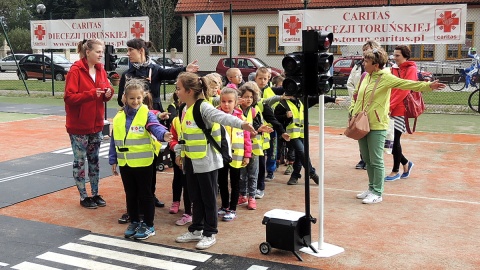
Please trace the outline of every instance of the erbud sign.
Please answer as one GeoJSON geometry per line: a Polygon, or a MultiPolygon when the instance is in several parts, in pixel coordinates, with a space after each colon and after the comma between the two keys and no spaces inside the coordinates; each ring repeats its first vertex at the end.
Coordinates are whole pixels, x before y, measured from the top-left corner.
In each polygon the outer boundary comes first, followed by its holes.
{"type": "Polygon", "coordinates": [[[140,38],[149,41],[149,17],[126,17],[124,18],[110,18],[88,19],[31,21],[31,45],[33,49],[69,49],[76,48],[79,41],[86,39],[102,39],[107,45],[112,45],[116,48],[126,48],[126,41],[135,38],[140,38]]]}
{"type": "Polygon", "coordinates": [[[223,38],[224,38],[223,30],[224,28],[224,18],[223,13],[203,13],[199,14],[195,14],[196,43],[197,46],[223,46],[224,42],[223,38]]]}
{"type": "Polygon", "coordinates": [[[332,32],[334,36],[333,45],[357,45],[364,44],[367,40],[372,39],[379,41],[382,45],[413,44],[465,44],[467,4],[462,4],[456,5],[429,5],[369,7],[345,9],[297,10],[279,12],[279,38],[281,46],[302,46],[302,30],[311,29],[332,32]]]}

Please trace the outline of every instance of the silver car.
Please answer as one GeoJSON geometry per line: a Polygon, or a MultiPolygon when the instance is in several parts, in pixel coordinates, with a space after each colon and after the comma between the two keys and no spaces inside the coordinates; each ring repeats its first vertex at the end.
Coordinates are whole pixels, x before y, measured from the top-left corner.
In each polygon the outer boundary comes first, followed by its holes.
{"type": "MultiPolygon", "coordinates": [[[[13,55],[9,55],[0,60],[0,70],[1,72],[10,71],[17,71],[17,66],[13,55]]],[[[15,59],[16,57],[17,62],[25,56],[28,54],[15,54],[15,59]]]]}

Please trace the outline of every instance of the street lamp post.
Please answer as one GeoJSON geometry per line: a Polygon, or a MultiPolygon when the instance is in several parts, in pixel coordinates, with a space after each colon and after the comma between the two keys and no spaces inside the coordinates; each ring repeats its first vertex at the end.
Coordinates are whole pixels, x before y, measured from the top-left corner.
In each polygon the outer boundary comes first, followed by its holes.
{"type": "MultiPolygon", "coordinates": [[[[43,16],[46,10],[46,9],[45,5],[41,4],[38,4],[36,8],[37,13],[41,14],[42,15],[42,19],[44,19],[43,16]]],[[[42,57],[43,61],[42,68],[42,81],[45,82],[45,61],[44,63],[45,56],[44,49],[42,49],[42,57]]]]}
{"type": "Polygon", "coordinates": [[[304,5],[304,9],[307,9],[307,6],[310,2],[310,0],[302,0],[302,1],[304,5]]]}

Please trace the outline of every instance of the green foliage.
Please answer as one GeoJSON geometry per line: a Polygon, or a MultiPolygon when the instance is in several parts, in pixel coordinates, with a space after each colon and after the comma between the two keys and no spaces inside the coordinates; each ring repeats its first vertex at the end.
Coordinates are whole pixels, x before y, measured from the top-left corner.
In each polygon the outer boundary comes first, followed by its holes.
{"type": "Polygon", "coordinates": [[[32,52],[31,47],[31,41],[30,30],[23,28],[16,28],[7,33],[11,44],[13,48],[14,52],[18,53],[22,52],[23,53],[30,53],[32,52]]]}

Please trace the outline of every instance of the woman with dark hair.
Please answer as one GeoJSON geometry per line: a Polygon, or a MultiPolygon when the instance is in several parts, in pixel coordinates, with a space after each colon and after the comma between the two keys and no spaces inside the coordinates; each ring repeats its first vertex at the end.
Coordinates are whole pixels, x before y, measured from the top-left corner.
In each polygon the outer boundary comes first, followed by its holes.
{"type": "Polygon", "coordinates": [[[104,54],[104,42],[97,39],[79,41],[77,51],[82,58],[73,64],[66,78],[64,97],[66,116],[66,130],[69,135],[74,156],[73,167],[73,176],[80,195],[80,205],[86,208],[93,209],[107,205],[106,203],[98,193],[99,171],[99,152],[100,144],[103,138],[102,132],[104,125],[104,103],[112,98],[114,91],[108,80],[106,72],[103,67],[101,60],[104,54]],[[88,196],[86,189],[85,172],[85,158],[88,162],[88,174],[92,196],[88,196]]]}
{"type": "MultiPolygon", "coordinates": [[[[405,91],[394,87],[391,92],[390,103],[390,121],[394,121],[394,139],[392,151],[393,159],[393,167],[391,173],[385,177],[385,181],[394,181],[402,178],[408,178],[414,165],[414,163],[405,158],[402,152],[402,148],[400,142],[401,134],[406,132],[405,119],[404,120],[405,111],[404,99],[409,93],[409,91],[405,91]],[[400,162],[403,168],[403,174],[399,173],[400,162]]],[[[395,46],[393,57],[395,61],[395,65],[392,66],[391,71],[392,74],[400,78],[416,81],[418,80],[417,69],[416,63],[413,61],[409,61],[411,52],[408,46],[404,45],[395,46]]]]}
{"type": "MultiPolygon", "coordinates": [[[[123,106],[122,97],[126,82],[131,78],[144,79],[149,88],[150,93],[152,94],[153,102],[153,109],[164,112],[161,102],[160,93],[161,80],[175,80],[180,72],[186,71],[191,72],[198,72],[198,67],[196,59],[186,67],[179,68],[165,69],[151,60],[149,54],[149,50],[152,46],[152,43],[141,39],[132,39],[127,41],[127,56],[129,57],[130,65],[129,69],[122,74],[119,86],[118,101],[119,106],[123,106]]],[[[161,117],[165,117],[166,114],[162,114],[161,117]]]]}

